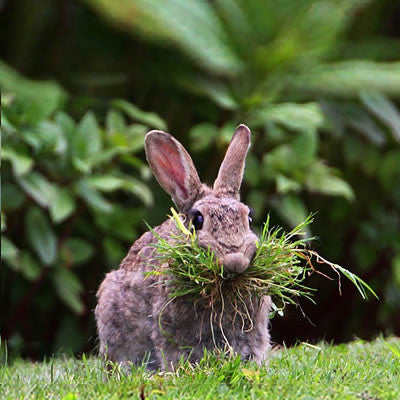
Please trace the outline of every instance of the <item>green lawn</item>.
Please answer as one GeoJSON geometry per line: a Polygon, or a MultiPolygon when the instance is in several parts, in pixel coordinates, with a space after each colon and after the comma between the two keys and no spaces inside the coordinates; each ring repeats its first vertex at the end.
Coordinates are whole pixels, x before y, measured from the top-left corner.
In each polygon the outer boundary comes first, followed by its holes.
{"type": "Polygon", "coordinates": [[[289,349],[281,349],[273,352],[269,366],[260,368],[250,363],[242,363],[237,358],[223,359],[208,354],[196,368],[184,363],[176,372],[150,374],[139,368],[132,375],[126,376],[114,372],[108,380],[104,379],[102,365],[98,358],[92,357],[79,360],[72,358],[53,358],[46,362],[32,363],[20,360],[0,369],[0,399],[61,399],[65,400],[84,399],[271,399],[361,399],[365,400],[382,399],[400,399],[400,338],[378,339],[373,342],[356,341],[349,344],[333,346],[325,344],[314,345],[302,344],[289,349]]]}

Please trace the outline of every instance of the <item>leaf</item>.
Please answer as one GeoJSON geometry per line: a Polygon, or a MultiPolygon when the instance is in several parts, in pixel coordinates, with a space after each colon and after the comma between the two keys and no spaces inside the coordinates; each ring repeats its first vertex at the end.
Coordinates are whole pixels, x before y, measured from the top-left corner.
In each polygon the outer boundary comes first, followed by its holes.
{"type": "Polygon", "coordinates": [[[151,192],[145,184],[138,180],[134,178],[128,177],[119,177],[111,175],[103,175],[99,176],[95,176],[87,178],[86,181],[88,185],[95,189],[106,192],[110,192],[114,191],[118,189],[122,189],[134,193],[138,197],[148,206],[152,205],[153,201],[153,196],[151,192]]]}
{"type": "Polygon", "coordinates": [[[129,154],[125,154],[121,156],[121,160],[124,161],[122,162],[133,167],[140,170],[140,172],[147,168],[150,170],[150,178],[152,175],[150,168],[146,165],[144,164],[142,160],[137,157],[133,156],[129,154]]]}
{"type": "Polygon", "coordinates": [[[20,256],[17,262],[18,268],[19,270],[26,279],[30,280],[34,280],[39,276],[41,271],[41,267],[38,263],[29,252],[25,251],[22,251],[20,256]]]}
{"type": "Polygon", "coordinates": [[[290,150],[289,146],[285,145],[280,145],[275,148],[268,153],[264,154],[261,164],[261,168],[260,171],[265,181],[275,181],[277,176],[282,173],[287,175],[290,171],[283,161],[284,157],[288,159],[290,154],[290,150]]]}
{"type": "Polygon", "coordinates": [[[280,193],[284,194],[293,191],[297,192],[301,189],[301,185],[297,182],[285,176],[285,175],[280,174],[276,177],[277,191],[280,193]]]}
{"type": "Polygon", "coordinates": [[[66,97],[66,93],[57,83],[48,81],[35,81],[24,78],[14,70],[0,60],[0,86],[2,89],[2,93],[7,92],[12,93],[15,97],[13,103],[7,108],[13,108],[18,118],[18,124],[34,124],[47,118],[64,104],[66,97]]]}
{"type": "Polygon", "coordinates": [[[296,168],[302,168],[306,167],[314,162],[315,160],[318,148],[318,135],[316,129],[308,129],[297,133],[295,137],[290,144],[291,149],[295,158],[296,168]]]}
{"type": "Polygon", "coordinates": [[[372,294],[377,300],[380,300],[378,296],[372,288],[363,280],[361,278],[350,271],[339,265],[328,262],[321,257],[319,257],[321,260],[332,266],[340,272],[348,279],[353,283],[364,300],[368,299],[367,298],[367,294],[368,292],[372,294]]]}
{"type": "Polygon", "coordinates": [[[16,272],[20,274],[25,278],[29,280],[34,280],[39,276],[41,271],[41,267],[38,263],[28,251],[15,249],[18,250],[13,254],[8,254],[10,250],[8,247],[9,243],[8,239],[2,236],[2,257],[6,260],[9,267],[16,272]]]}
{"type": "Polygon", "coordinates": [[[378,62],[363,60],[352,60],[350,61],[343,61],[310,68],[305,72],[297,75],[287,82],[288,84],[287,90],[292,90],[301,94],[302,96],[312,94],[320,94],[345,97],[356,97],[363,90],[382,92],[388,96],[398,97],[400,94],[400,62],[378,62]]]}
{"type": "Polygon", "coordinates": [[[106,192],[111,192],[121,188],[124,184],[124,180],[118,177],[111,175],[100,175],[98,176],[92,176],[86,179],[86,182],[92,187],[98,190],[106,192]]]}
{"type": "Polygon", "coordinates": [[[190,77],[189,79],[183,81],[184,86],[189,90],[203,94],[207,96],[212,100],[219,106],[224,109],[229,110],[235,110],[239,108],[239,105],[234,96],[231,90],[227,84],[220,81],[207,79],[202,79],[194,77],[190,77]]]}
{"type": "Polygon", "coordinates": [[[76,129],[76,124],[74,120],[70,116],[64,112],[60,111],[55,115],[55,120],[65,139],[67,143],[67,149],[68,153],[73,152],[74,141],[77,134],[76,129]]]}
{"type": "Polygon", "coordinates": [[[255,187],[259,184],[262,178],[262,176],[260,173],[260,163],[257,159],[253,154],[249,153],[246,158],[246,167],[244,172],[245,176],[244,181],[248,183],[250,186],[255,187]]]}
{"type": "Polygon", "coordinates": [[[219,133],[218,129],[215,125],[208,123],[202,123],[194,126],[190,131],[189,135],[191,139],[192,146],[191,146],[194,151],[201,151],[210,147],[211,143],[215,140],[219,133]]]}
{"type": "Polygon", "coordinates": [[[354,194],[352,189],[350,185],[342,179],[334,174],[335,170],[326,166],[320,162],[316,162],[310,169],[305,183],[306,186],[309,190],[329,195],[340,196],[344,197],[350,201],[354,200],[354,194]]]}
{"type": "Polygon", "coordinates": [[[30,146],[37,152],[53,153],[57,155],[61,155],[65,153],[67,149],[67,141],[61,128],[56,123],[49,121],[42,121],[33,127],[29,127],[20,130],[20,135],[25,143],[26,143],[30,146]]]}
{"type": "Polygon", "coordinates": [[[157,0],[137,0],[133,2],[125,3],[108,0],[95,1],[90,0],[89,3],[103,13],[105,17],[110,18],[130,30],[138,30],[143,33],[149,38],[162,39],[175,45],[181,49],[204,68],[217,74],[224,74],[230,76],[235,75],[243,69],[243,63],[235,53],[219,17],[213,8],[212,4],[205,1],[194,1],[188,4],[187,0],[170,0],[161,8],[157,0]],[[130,17],[134,14],[135,18],[130,17]]]}
{"type": "Polygon", "coordinates": [[[256,112],[254,116],[254,123],[257,125],[262,125],[268,122],[273,122],[281,125],[287,128],[297,131],[305,131],[314,130],[320,128],[324,122],[324,118],[322,110],[319,104],[311,102],[311,103],[300,104],[294,103],[283,103],[269,106],[269,107],[256,112]]]}
{"type": "Polygon", "coordinates": [[[284,220],[292,227],[296,226],[306,219],[308,212],[304,204],[300,198],[296,195],[292,194],[287,194],[282,197],[280,201],[274,203],[274,207],[279,215],[284,220]]]}
{"type": "Polygon", "coordinates": [[[126,123],[122,113],[116,110],[112,109],[110,110],[109,110],[106,116],[106,130],[110,133],[120,133],[125,132],[126,128],[126,123]]]}
{"type": "Polygon", "coordinates": [[[94,253],[93,245],[83,239],[71,237],[71,238],[66,239],[61,248],[61,255],[67,266],[68,265],[73,265],[82,264],[86,262],[91,258],[94,253]]]}
{"type": "Polygon", "coordinates": [[[3,132],[9,135],[16,134],[17,130],[16,126],[14,126],[14,121],[12,124],[9,120],[7,114],[8,114],[7,105],[5,105],[4,98],[8,98],[13,99],[12,95],[10,94],[5,93],[4,96],[2,92],[1,102],[0,113],[1,122],[2,134],[3,132]]]}
{"type": "Polygon", "coordinates": [[[366,137],[369,141],[380,147],[386,143],[386,138],[385,134],[376,123],[365,110],[359,106],[349,106],[341,108],[347,115],[349,125],[359,132],[362,136],[366,137]]]}
{"type": "Polygon", "coordinates": [[[51,227],[45,213],[37,207],[30,207],[27,212],[25,225],[27,238],[29,243],[44,264],[48,266],[55,263],[57,256],[57,238],[51,227]]]}
{"type": "MultiPolygon", "coordinates": [[[[371,92],[363,91],[361,94],[361,99],[362,101],[372,113],[374,113],[378,118],[389,126],[392,132],[393,136],[397,142],[400,142],[400,114],[393,103],[389,101],[386,97],[381,94],[377,92],[371,92]]],[[[399,73],[399,80],[400,78],[400,71],[399,73]]]]}
{"type": "Polygon", "coordinates": [[[320,99],[319,103],[322,110],[326,119],[326,126],[328,130],[335,138],[339,138],[343,137],[345,130],[345,118],[342,104],[338,103],[331,99],[324,98],[320,99]]]}
{"type": "Polygon", "coordinates": [[[25,174],[31,170],[34,163],[32,159],[26,155],[18,152],[14,149],[10,147],[3,145],[1,151],[1,159],[10,161],[15,175],[21,175],[25,174]]]}
{"type": "Polygon", "coordinates": [[[49,207],[50,214],[53,222],[57,223],[61,222],[67,218],[74,212],[75,208],[75,202],[73,197],[71,193],[67,189],[54,187],[52,200],[51,201],[49,207]]]}
{"type": "Polygon", "coordinates": [[[3,235],[1,237],[1,259],[7,260],[11,260],[15,259],[18,254],[18,249],[8,238],[3,235]]]}
{"type": "Polygon", "coordinates": [[[37,203],[43,207],[47,207],[53,197],[54,189],[51,183],[41,174],[33,171],[23,176],[17,176],[17,181],[27,194],[34,199],[37,203]]]}
{"type": "Polygon", "coordinates": [[[76,183],[74,187],[78,195],[91,207],[95,210],[102,213],[108,213],[112,212],[113,208],[111,203],[107,201],[104,197],[85,180],[81,180],[76,183]]]}
{"type": "MultiPolygon", "coordinates": [[[[130,154],[143,149],[145,135],[148,129],[146,126],[139,124],[130,124],[123,133],[117,132],[114,133],[108,138],[109,142],[109,147],[95,155],[91,159],[91,165],[96,166],[109,162],[113,158],[118,155],[122,155],[125,161],[125,157],[131,157],[130,154]]],[[[140,160],[138,164],[142,164],[140,160]]]]}
{"type": "Polygon", "coordinates": [[[123,132],[116,132],[111,135],[109,139],[111,144],[115,147],[123,148],[127,151],[136,152],[134,151],[141,150],[144,146],[144,139],[146,134],[148,130],[148,127],[141,124],[136,123],[128,125],[123,132]]]}
{"type": "Polygon", "coordinates": [[[85,307],[80,297],[83,290],[82,284],[77,277],[71,270],[64,268],[56,268],[52,275],[52,279],[57,293],[60,298],[73,312],[77,314],[81,314],[85,311],[85,307]]]}
{"type": "Polygon", "coordinates": [[[76,126],[76,124],[74,120],[66,113],[62,111],[60,111],[55,115],[55,120],[58,126],[59,126],[68,142],[70,142],[75,132],[76,126]]]}
{"type": "MultiPolygon", "coordinates": [[[[275,26],[273,33],[278,37],[273,41],[271,46],[267,44],[263,57],[269,57],[265,61],[266,67],[279,65],[281,69],[288,68],[290,64],[304,65],[307,67],[318,63],[318,59],[331,50],[337,43],[337,35],[343,28],[347,19],[344,18],[344,14],[349,13],[347,4],[352,2],[345,2],[346,6],[340,2],[322,1],[324,2],[313,1],[309,2],[300,2],[296,5],[292,3],[288,8],[280,4],[276,6],[277,10],[278,18],[272,22],[275,26]]],[[[274,3],[270,2],[270,8],[276,7],[274,3]]],[[[267,14],[272,11],[266,10],[267,14]]],[[[271,16],[275,16],[273,11],[271,16]]]]}
{"type": "Polygon", "coordinates": [[[109,163],[112,159],[118,155],[129,153],[130,149],[126,147],[118,146],[114,146],[112,143],[112,147],[107,148],[98,153],[92,157],[90,163],[85,163],[81,160],[75,159],[74,162],[76,168],[82,172],[86,173],[90,172],[91,166],[99,167],[100,165],[109,163]]]}
{"type": "Polygon", "coordinates": [[[2,183],[1,188],[1,204],[3,209],[8,210],[16,210],[22,206],[26,198],[25,194],[22,191],[18,186],[12,183],[2,183]]]}
{"type": "Polygon", "coordinates": [[[62,130],[59,125],[53,122],[47,121],[42,121],[34,129],[34,133],[36,136],[40,136],[42,142],[44,146],[42,147],[47,147],[48,151],[54,152],[54,153],[59,155],[64,154],[67,149],[67,141],[62,130]]]}
{"type": "Polygon", "coordinates": [[[394,186],[399,184],[400,168],[400,150],[394,149],[389,151],[384,155],[383,159],[378,167],[378,176],[384,188],[388,191],[393,190],[394,186]]]}
{"type": "Polygon", "coordinates": [[[95,214],[95,221],[98,227],[109,235],[113,235],[120,239],[131,242],[137,235],[137,233],[135,229],[143,218],[143,209],[136,207],[132,207],[126,208],[116,204],[111,214],[95,214]]]}
{"type": "Polygon", "coordinates": [[[146,185],[142,182],[134,178],[126,178],[125,180],[124,178],[124,183],[123,188],[128,191],[132,192],[134,194],[147,206],[151,206],[153,203],[153,195],[147,185],[146,185]]]}
{"type": "Polygon", "coordinates": [[[269,152],[265,154],[263,158],[261,172],[267,180],[273,180],[281,173],[285,175],[292,175],[296,170],[296,159],[290,146],[286,144],[284,144],[276,147],[269,152]]]}
{"type": "Polygon", "coordinates": [[[80,172],[84,174],[89,174],[91,171],[92,166],[90,162],[82,160],[82,159],[74,157],[72,161],[73,166],[80,172]]]}
{"type": "Polygon", "coordinates": [[[85,162],[93,156],[102,150],[102,140],[100,131],[95,115],[91,112],[87,112],[82,119],[78,125],[76,133],[74,138],[73,145],[73,153],[74,157],[79,159],[85,162]]]}
{"type": "Polygon", "coordinates": [[[113,106],[122,110],[134,120],[141,122],[157,129],[163,130],[167,129],[166,123],[156,114],[152,112],[146,112],[141,110],[136,106],[126,101],[121,99],[117,99],[112,102],[113,106]]]}

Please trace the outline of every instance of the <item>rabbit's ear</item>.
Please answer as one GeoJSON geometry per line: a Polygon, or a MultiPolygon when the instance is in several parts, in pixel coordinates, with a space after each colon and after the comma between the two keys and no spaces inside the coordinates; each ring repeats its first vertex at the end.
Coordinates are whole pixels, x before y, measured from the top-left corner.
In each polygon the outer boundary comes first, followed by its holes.
{"type": "Polygon", "coordinates": [[[213,188],[215,191],[223,193],[233,197],[239,200],[239,193],[240,187],[243,177],[246,155],[250,145],[250,136],[251,132],[247,126],[241,124],[236,129],[230,143],[218,173],[217,179],[215,180],[213,188]]]}
{"type": "Polygon", "coordinates": [[[147,159],[155,177],[164,190],[171,195],[174,202],[181,211],[189,208],[197,198],[201,185],[200,180],[192,160],[190,156],[181,144],[169,134],[165,132],[153,130],[148,133],[145,138],[145,150],[147,159]]]}

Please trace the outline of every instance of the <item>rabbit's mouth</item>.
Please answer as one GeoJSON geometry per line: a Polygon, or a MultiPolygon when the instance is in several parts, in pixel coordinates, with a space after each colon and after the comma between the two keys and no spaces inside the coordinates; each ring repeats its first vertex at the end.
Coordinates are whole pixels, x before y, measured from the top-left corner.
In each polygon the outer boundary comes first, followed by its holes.
{"type": "Polygon", "coordinates": [[[234,272],[226,272],[224,278],[224,279],[229,280],[234,280],[235,278],[239,276],[239,274],[234,272]]]}
{"type": "Polygon", "coordinates": [[[226,271],[228,276],[231,275],[236,275],[244,272],[250,265],[250,261],[244,254],[240,253],[229,253],[221,258],[220,261],[224,267],[224,271],[226,271]]]}

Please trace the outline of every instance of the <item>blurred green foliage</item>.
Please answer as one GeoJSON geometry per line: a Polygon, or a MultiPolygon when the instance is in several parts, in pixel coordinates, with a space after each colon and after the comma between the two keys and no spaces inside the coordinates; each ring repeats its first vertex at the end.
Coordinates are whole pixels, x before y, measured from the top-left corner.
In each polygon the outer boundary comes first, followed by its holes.
{"type": "MultiPolygon", "coordinates": [[[[143,207],[153,206],[153,195],[145,182],[150,176],[149,168],[134,154],[142,150],[145,133],[152,127],[165,129],[166,125],[156,114],[144,112],[129,102],[122,100],[113,101],[106,115],[104,128],[100,126],[95,115],[90,111],[86,112],[78,123],[62,110],[67,95],[59,86],[51,82],[34,82],[23,78],[3,64],[0,64],[0,82],[4,89],[2,93],[2,146],[1,159],[5,161],[2,171],[2,227],[1,256],[6,265],[27,281],[40,282],[47,278],[53,286],[47,297],[57,296],[76,314],[87,312],[82,299],[83,285],[81,281],[82,267],[90,263],[100,262],[102,266],[99,273],[118,264],[124,255],[125,247],[121,242],[132,240],[137,234],[136,228],[143,216],[143,207]],[[137,201],[124,204],[133,196],[137,201]]],[[[12,289],[24,298],[26,285],[17,281],[12,289]]]]}
{"type": "Polygon", "coordinates": [[[394,25],[396,8],[391,1],[329,0],[284,1],[232,0],[203,1],[172,0],[161,6],[153,0],[83,0],[74,4],[46,2],[41,12],[29,14],[30,41],[18,41],[17,21],[26,18],[27,0],[19,0],[9,7],[15,16],[4,28],[10,33],[4,56],[8,63],[32,77],[55,77],[60,83],[27,80],[5,64],[0,64],[2,99],[2,257],[8,269],[2,271],[5,312],[0,323],[12,349],[35,355],[68,348],[78,351],[94,345],[86,339],[94,334],[93,319],[94,293],[106,270],[116,267],[130,245],[144,229],[143,218],[154,225],[161,222],[170,201],[150,179],[142,150],[144,133],[150,128],[167,129],[189,149],[204,181],[212,181],[235,126],[242,121],[253,130],[253,145],[247,161],[243,198],[255,211],[255,222],[261,224],[269,213],[275,223],[293,228],[311,212],[318,212],[312,233],[320,237],[318,252],[357,273],[379,293],[381,302],[361,303],[351,288],[338,298],[336,285],[322,281],[313,283],[321,289],[317,309],[303,306],[317,327],[310,333],[310,325],[300,328],[273,321],[276,340],[314,337],[341,340],[351,339],[354,334],[369,338],[380,331],[400,333],[399,309],[400,299],[400,115],[396,103],[400,95],[400,41],[388,27],[394,25]],[[59,47],[45,40],[50,31],[59,47]],[[58,316],[59,299],[68,307],[58,316]],[[42,62],[35,54],[40,49],[42,62]]]}

